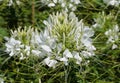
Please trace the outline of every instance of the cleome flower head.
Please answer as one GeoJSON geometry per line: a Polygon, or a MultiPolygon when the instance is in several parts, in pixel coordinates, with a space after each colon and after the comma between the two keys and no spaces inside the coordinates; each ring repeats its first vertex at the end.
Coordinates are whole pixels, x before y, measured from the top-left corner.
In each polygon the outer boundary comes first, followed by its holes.
{"type": "Polygon", "coordinates": [[[6,52],[9,53],[10,56],[16,56],[20,58],[18,59],[25,59],[31,57],[29,56],[33,56],[38,57],[43,59],[43,64],[54,68],[58,65],[62,63],[65,65],[69,65],[70,60],[71,61],[73,61],[77,64],[82,64],[82,62],[84,62],[85,58],[88,58],[95,55],[94,52],[96,49],[92,43],[92,38],[91,38],[94,34],[94,33],[93,29],[88,27],[89,26],[85,26],[82,20],[79,21],[75,14],[72,12],[68,14],[67,12],[60,12],[62,13],[56,12],[58,13],[51,14],[49,18],[48,19],[44,21],[44,23],[46,27],[43,31],[39,32],[37,29],[30,28],[32,27],[27,28],[27,27],[22,28],[20,27],[16,30],[15,31],[11,31],[12,33],[10,38],[6,37],[7,43],[6,41],[5,47],[6,45],[6,52]]]}
{"type": "Polygon", "coordinates": [[[25,28],[19,27],[18,29],[13,31],[12,29],[11,32],[11,37],[9,38],[10,37],[6,37],[4,38],[8,41],[5,43],[6,48],[5,52],[6,50],[7,54],[8,52],[10,56],[16,56],[20,58],[20,59],[24,59],[31,55],[31,54],[34,55],[38,54],[37,56],[39,56],[39,55],[38,51],[39,52],[41,51],[36,50],[35,47],[34,43],[31,42],[32,39],[33,41],[32,34],[37,33],[37,30],[35,33],[35,30],[33,28],[29,27],[30,28],[24,27],[25,28]],[[36,53],[34,52],[38,52],[36,53]]]}
{"type": "MultiPolygon", "coordinates": [[[[96,54],[94,54],[94,50],[96,50],[96,49],[92,43],[92,38],[91,38],[94,34],[94,33],[93,29],[88,27],[89,26],[85,26],[82,20],[78,21],[78,19],[74,13],[72,12],[68,14],[67,12],[60,12],[62,13],[56,12],[58,13],[53,13],[48,19],[43,22],[46,26],[46,30],[48,30],[50,36],[56,40],[56,44],[63,44],[61,45],[61,49],[60,51],[62,52],[56,52],[59,54],[56,54],[54,59],[58,61],[62,61],[65,65],[68,65],[70,59],[74,59],[78,65],[79,64],[82,62],[82,57],[87,58],[92,56],[96,54]]],[[[57,49],[56,49],[57,51],[59,50],[57,49]]],[[[52,55],[51,57],[53,57],[52,55]]]]}

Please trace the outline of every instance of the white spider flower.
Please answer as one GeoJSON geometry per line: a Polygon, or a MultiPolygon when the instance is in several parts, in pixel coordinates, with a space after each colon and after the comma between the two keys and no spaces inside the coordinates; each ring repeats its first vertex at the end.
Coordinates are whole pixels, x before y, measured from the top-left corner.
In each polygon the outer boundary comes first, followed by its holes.
{"type": "MultiPolygon", "coordinates": [[[[94,54],[94,50],[96,50],[96,49],[92,43],[92,38],[91,38],[94,34],[94,33],[93,29],[88,27],[89,26],[84,26],[84,24],[81,19],[79,22],[78,19],[74,13],[72,12],[71,11],[68,15],[67,12],[58,13],[58,11],[55,15],[55,13],[48,18],[48,20],[45,20],[44,23],[46,25],[46,29],[47,29],[50,36],[50,38],[55,38],[57,43],[56,48],[57,48],[55,52],[56,52],[57,58],[60,55],[63,57],[58,59],[58,60],[63,62],[66,65],[68,65],[70,57],[71,58],[76,60],[76,64],[81,64],[82,60],[82,57],[80,56],[85,56],[85,58],[87,58],[96,55],[94,54]],[[73,52],[77,49],[79,51],[84,52],[79,54],[79,52],[73,54],[73,52]],[[63,45],[58,46],[59,44],[60,43],[63,45]],[[62,53],[63,51],[63,55],[62,53]]],[[[51,52],[54,52],[54,48],[53,51],[51,52]]],[[[52,55],[51,57],[53,57],[52,55]]]]}
{"type": "Polygon", "coordinates": [[[115,6],[119,6],[120,2],[119,0],[103,0],[104,2],[105,3],[109,5],[115,6]]]}
{"type": "MultiPolygon", "coordinates": [[[[11,37],[13,37],[15,42],[16,41],[18,40],[19,42],[16,47],[18,47],[18,51],[17,49],[11,50],[7,44],[6,42],[6,46],[10,54],[10,55],[15,56],[13,55],[18,54],[21,60],[30,56],[30,55],[34,55],[39,57],[40,58],[44,59],[43,62],[49,67],[51,67],[55,68],[58,63],[62,62],[65,64],[63,65],[68,65],[70,60],[72,59],[72,60],[76,61],[76,64],[81,64],[82,60],[82,56],[84,56],[87,58],[93,56],[94,54],[95,47],[94,46],[92,43],[92,38],[91,38],[94,34],[94,33],[93,29],[88,27],[89,26],[85,26],[82,20],[79,21],[75,14],[72,12],[69,13],[69,14],[66,12],[57,13],[59,12],[55,13],[49,16],[48,20],[44,21],[44,23],[46,26],[45,30],[40,32],[36,29],[35,31],[33,28],[29,27],[27,30],[26,26],[24,29],[18,28],[18,30],[12,31],[12,33],[11,37]],[[24,45],[23,48],[19,46],[24,45]],[[80,53],[83,52],[82,54],[80,53]]],[[[6,38],[8,42],[9,42],[9,38],[6,38]]]]}
{"type": "Polygon", "coordinates": [[[22,43],[18,40],[13,39],[15,38],[9,38],[8,42],[6,43],[5,44],[6,48],[7,46],[6,51],[7,53],[11,53],[8,55],[13,56],[19,54],[21,49],[21,48],[24,46],[20,44],[22,43]]]}
{"type": "Polygon", "coordinates": [[[112,43],[113,45],[112,44],[112,49],[115,49],[119,47],[114,43],[117,42],[119,39],[119,29],[118,25],[114,25],[112,29],[109,29],[109,30],[105,32],[106,37],[107,35],[108,41],[107,39],[107,44],[112,43]]]}
{"type": "Polygon", "coordinates": [[[113,29],[109,29],[109,30],[105,32],[105,34],[108,38],[107,44],[108,43],[113,43],[117,41],[118,41],[119,37],[118,31],[119,33],[119,29],[118,25],[114,25],[113,29]]]}
{"type": "Polygon", "coordinates": [[[33,55],[41,57],[43,56],[40,56],[41,50],[44,51],[42,50],[49,52],[51,52],[51,48],[50,47],[46,45],[44,46],[45,41],[41,40],[44,38],[44,40],[48,38],[48,35],[45,33],[41,35],[37,30],[33,30],[33,28],[29,27],[27,30],[27,27],[24,27],[22,30],[20,26],[17,30],[13,31],[11,31],[12,33],[10,38],[6,37],[4,38],[8,41],[5,43],[6,48],[6,52],[9,53],[10,56],[17,56],[21,59],[19,60],[22,60],[29,57],[31,55],[33,55]]]}

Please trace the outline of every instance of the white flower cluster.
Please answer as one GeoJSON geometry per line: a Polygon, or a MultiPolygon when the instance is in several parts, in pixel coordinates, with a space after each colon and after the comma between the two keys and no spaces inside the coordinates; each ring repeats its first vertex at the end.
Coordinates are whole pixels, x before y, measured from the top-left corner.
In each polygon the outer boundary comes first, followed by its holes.
{"type": "Polygon", "coordinates": [[[119,6],[120,2],[120,0],[103,0],[103,2],[109,5],[116,6],[116,7],[119,6]]]}
{"type": "Polygon", "coordinates": [[[43,21],[46,26],[45,30],[40,32],[38,30],[34,30],[31,28],[30,28],[27,30],[26,28],[22,30],[21,28],[18,28],[18,30],[12,31],[12,35],[10,38],[6,38],[7,41],[5,45],[6,45],[6,52],[9,53],[10,56],[17,56],[21,59],[24,59],[32,55],[44,58],[43,63],[50,67],[51,67],[55,68],[59,62],[63,62],[66,65],[68,65],[70,60],[74,60],[76,63],[77,64],[81,64],[81,63],[84,59],[95,55],[93,51],[97,49],[93,46],[91,37],[94,35],[94,32],[91,27],[90,29],[88,26],[84,26],[84,25],[82,21],[78,21],[78,19],[73,12],[68,15],[66,12],[61,12],[63,13],[59,13],[51,15],[50,16],[47,21],[43,21]]]}
{"type": "Polygon", "coordinates": [[[105,32],[105,34],[108,38],[107,44],[108,43],[112,43],[113,44],[112,49],[114,49],[118,47],[115,43],[116,42],[119,40],[119,29],[118,25],[114,25],[113,29],[109,29],[109,30],[105,32]]]}
{"type": "MultiPolygon", "coordinates": [[[[89,26],[84,26],[83,22],[81,21],[83,20],[79,21],[78,20],[78,19],[72,11],[69,15],[65,12],[60,13],[56,12],[58,13],[51,15],[50,16],[47,21],[44,21],[44,23],[46,26],[46,28],[49,32],[51,37],[54,37],[59,45],[57,46],[58,50],[57,48],[57,53],[54,57],[54,59],[52,57],[54,56],[51,56],[46,59],[48,60],[45,60],[45,63],[48,63],[47,61],[51,58],[50,57],[52,58],[50,59],[57,60],[54,62],[57,63],[57,61],[61,61],[64,62],[65,65],[68,65],[69,59],[74,59],[76,62],[76,64],[80,64],[82,61],[83,56],[85,58],[91,57],[91,56],[95,55],[93,51],[97,49],[92,45],[92,41],[91,37],[95,34],[94,33],[93,29],[88,27],[89,26]],[[61,55],[62,50],[63,52],[61,55]],[[72,45],[72,50],[71,48],[72,45]],[[75,49],[74,47],[75,45],[75,49]]],[[[49,64],[48,65],[48,66],[52,64],[53,61],[50,60],[49,64]]]]}
{"type": "Polygon", "coordinates": [[[59,4],[61,8],[65,11],[72,10],[70,11],[75,11],[76,9],[76,4],[77,6],[80,2],[81,4],[80,0],[42,0],[40,1],[46,5],[48,5],[48,7],[53,7],[59,4]]]}
{"type": "Polygon", "coordinates": [[[39,33],[36,31],[34,31],[30,26],[28,30],[26,27],[23,29],[22,30],[20,26],[18,29],[19,30],[12,31],[11,30],[12,34],[10,38],[6,37],[4,38],[8,41],[5,43],[5,45],[7,48],[6,47],[6,52],[9,53],[10,56],[16,56],[20,58],[20,59],[24,59],[31,55],[31,54],[34,55],[39,54],[36,56],[39,56],[40,51],[36,50],[35,48],[36,48],[33,42],[32,44],[32,41],[35,40],[31,37],[34,36],[35,33],[39,33]]]}

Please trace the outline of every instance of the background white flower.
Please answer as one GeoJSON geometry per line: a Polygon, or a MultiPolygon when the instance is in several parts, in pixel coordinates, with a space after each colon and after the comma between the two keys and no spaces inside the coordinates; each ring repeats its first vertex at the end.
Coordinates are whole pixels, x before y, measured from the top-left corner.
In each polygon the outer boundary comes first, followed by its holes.
{"type": "Polygon", "coordinates": [[[120,0],[103,0],[104,2],[105,3],[109,5],[118,6],[119,6],[120,2],[120,0]]]}
{"type": "Polygon", "coordinates": [[[21,45],[21,41],[17,40],[16,40],[13,38],[8,38],[8,42],[4,45],[8,48],[6,48],[6,52],[10,53],[10,56],[12,56],[16,55],[20,53],[21,48],[23,48],[23,45],[21,45]]]}
{"type": "Polygon", "coordinates": [[[106,37],[107,35],[108,41],[107,39],[107,44],[112,43],[113,44],[112,49],[114,49],[118,47],[115,43],[116,42],[119,40],[119,26],[118,25],[114,25],[112,29],[109,29],[109,30],[105,32],[106,37]]]}
{"type": "Polygon", "coordinates": [[[77,5],[81,3],[80,0],[41,0],[41,2],[49,7],[54,7],[58,5],[60,5],[62,10],[67,11],[67,12],[70,11],[75,11],[77,9],[77,5]]]}

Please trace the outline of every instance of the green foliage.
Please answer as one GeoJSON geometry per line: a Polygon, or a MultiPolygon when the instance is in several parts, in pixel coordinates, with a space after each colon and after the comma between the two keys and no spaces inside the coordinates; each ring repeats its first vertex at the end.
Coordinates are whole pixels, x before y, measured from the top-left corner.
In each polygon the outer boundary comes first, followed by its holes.
{"type": "MultiPolygon", "coordinates": [[[[0,9],[0,18],[4,18],[2,19],[4,20],[0,19],[2,23],[0,23],[1,24],[3,25],[4,28],[11,28],[9,29],[17,28],[19,26],[27,26],[31,25],[32,21],[32,1],[26,0],[21,0],[21,5],[18,5],[18,4],[14,2],[15,3],[11,6],[7,6],[8,2],[6,1],[1,2],[0,9]],[[3,20],[6,22],[2,22],[3,20]],[[7,24],[2,24],[4,23],[5,23],[7,24]]],[[[37,3],[35,3],[35,17],[34,15],[35,21],[35,26],[39,26],[42,27],[44,26],[42,22],[43,22],[43,20],[47,18],[49,13],[43,8],[41,10],[40,4],[38,7],[37,5],[36,7],[37,3]]]]}
{"type": "MultiPolygon", "coordinates": [[[[71,61],[68,66],[63,65],[62,63],[55,68],[55,69],[42,65],[42,60],[32,56],[27,59],[23,60],[19,60],[19,59],[14,57],[10,57],[7,53],[4,52],[4,41],[3,41],[5,36],[9,36],[9,30],[12,29],[18,28],[19,26],[23,27],[24,26],[32,26],[32,0],[21,0],[22,5],[17,5],[17,3],[15,3],[11,6],[7,6],[8,3],[7,0],[3,0],[3,2],[0,2],[0,79],[1,77],[4,79],[5,83],[119,83],[120,81],[120,50],[120,45],[119,41],[117,42],[118,46],[118,48],[113,50],[111,48],[112,44],[106,44],[107,39],[108,39],[105,35],[106,30],[110,29],[116,24],[120,25],[120,7],[116,7],[107,5],[102,1],[104,0],[81,0],[82,4],[78,5],[78,7],[75,13],[79,19],[83,19],[84,23],[92,28],[95,23],[99,23],[101,25],[96,28],[94,28],[95,32],[95,34],[93,38],[94,39],[93,43],[97,49],[96,52],[96,56],[90,58],[88,64],[82,66],[80,65],[76,65],[71,61]]],[[[35,28],[43,29],[46,26],[43,24],[43,20],[46,20],[49,15],[53,12],[60,11],[60,7],[58,6],[54,8],[50,8],[43,4],[41,4],[41,2],[37,0],[35,0],[35,17],[34,15],[35,23],[35,28]]],[[[71,37],[66,38],[70,44],[67,47],[71,44],[72,45],[74,46],[74,42],[69,41],[73,38],[71,37]]],[[[69,30],[69,26],[63,26],[63,28],[59,28],[62,30],[59,32],[63,32],[66,27],[68,31],[69,30]]],[[[59,39],[61,39],[62,42],[62,38],[59,39]]]]}

